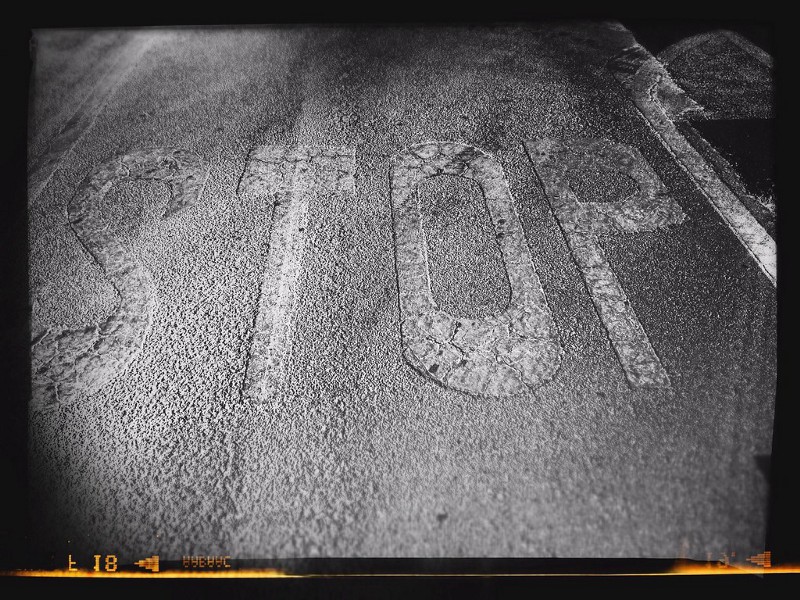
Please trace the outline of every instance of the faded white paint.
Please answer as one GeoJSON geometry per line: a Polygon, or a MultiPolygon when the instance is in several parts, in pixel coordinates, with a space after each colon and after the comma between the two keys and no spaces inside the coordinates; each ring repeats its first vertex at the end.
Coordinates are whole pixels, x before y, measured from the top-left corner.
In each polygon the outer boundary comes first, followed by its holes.
{"type": "Polygon", "coordinates": [[[405,358],[414,369],[443,386],[475,395],[504,396],[521,393],[551,380],[560,365],[563,352],[546,298],[532,261],[501,165],[489,154],[471,146],[453,142],[428,142],[407,148],[392,159],[391,187],[397,275],[400,294],[401,331],[405,358]],[[422,218],[416,188],[423,179],[443,174],[459,176],[474,180],[482,188],[511,287],[511,297],[507,308],[499,314],[473,319],[458,317],[440,309],[433,298],[426,244],[422,227],[422,218]]]}
{"type": "Polygon", "coordinates": [[[251,151],[238,190],[239,194],[253,195],[265,199],[274,198],[267,267],[261,288],[253,336],[243,386],[243,397],[250,400],[267,400],[273,396],[283,380],[287,356],[290,351],[297,292],[306,245],[309,205],[318,194],[352,192],[354,188],[355,151],[351,148],[337,148],[333,149],[275,146],[260,146],[251,151]]]}
{"type": "Polygon", "coordinates": [[[544,139],[524,142],[526,149],[544,186],[547,197],[584,279],[588,291],[631,387],[670,388],[670,381],[637,316],[595,236],[615,231],[629,233],[654,230],[683,222],[686,215],[667,194],[663,183],[637,150],[628,146],[599,139],[561,141],[544,139]],[[591,163],[604,169],[613,169],[630,177],[639,185],[639,192],[632,197],[616,202],[579,202],[569,184],[569,174],[591,163]]]}
{"type": "Polygon", "coordinates": [[[631,90],[635,104],[645,119],[680,166],[687,173],[773,285],[777,284],[777,267],[776,246],[773,239],[707,162],[685,138],[674,124],[673,119],[685,112],[671,105],[664,106],[664,98],[674,99],[690,110],[691,101],[673,81],[662,64],[638,44],[634,44],[609,63],[609,67],[620,82],[631,90]]]}
{"type": "Polygon", "coordinates": [[[163,216],[167,218],[196,202],[201,196],[209,171],[200,157],[188,151],[168,147],[137,151],[116,157],[97,166],[81,184],[67,208],[70,225],[80,242],[108,276],[120,297],[120,302],[113,314],[102,323],[76,330],[46,331],[32,342],[32,405],[36,410],[70,402],[97,391],[122,372],[141,349],[150,327],[157,299],[151,275],[134,253],[115,237],[102,216],[101,202],[111,187],[125,180],[136,179],[154,180],[170,185],[171,197],[163,216]]]}

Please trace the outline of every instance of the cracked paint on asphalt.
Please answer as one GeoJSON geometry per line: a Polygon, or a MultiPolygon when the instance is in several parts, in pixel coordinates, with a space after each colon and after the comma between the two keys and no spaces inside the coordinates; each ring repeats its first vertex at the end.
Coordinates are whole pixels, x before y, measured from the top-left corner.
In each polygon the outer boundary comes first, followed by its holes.
{"type": "Polygon", "coordinates": [[[74,233],[89,253],[105,272],[119,294],[120,302],[114,313],[103,322],[78,329],[55,332],[48,330],[34,337],[32,349],[32,405],[37,408],[45,408],[70,402],[97,391],[122,372],[141,348],[151,324],[156,299],[151,275],[126,246],[118,241],[101,215],[100,204],[111,186],[127,179],[151,179],[170,185],[171,198],[162,217],[167,218],[196,202],[202,194],[208,172],[198,155],[180,149],[158,148],[132,152],[100,164],[83,182],[67,207],[68,218],[74,233]]]}
{"type": "Polygon", "coordinates": [[[394,157],[391,179],[398,282],[400,290],[401,328],[405,358],[413,368],[441,385],[476,395],[506,396],[539,386],[550,380],[557,370],[563,353],[548,304],[530,255],[502,168],[496,159],[475,147],[451,142],[431,142],[416,145],[394,157]],[[440,309],[433,298],[430,285],[428,258],[416,188],[421,180],[443,174],[460,176],[476,181],[483,191],[506,268],[511,289],[509,306],[501,313],[477,319],[460,318],[440,309]]]}
{"type": "Polygon", "coordinates": [[[309,204],[316,195],[323,193],[353,192],[355,151],[348,148],[290,148],[279,146],[261,146],[251,151],[246,168],[239,185],[238,194],[274,199],[268,262],[262,285],[255,325],[243,387],[243,396],[247,399],[264,401],[273,397],[283,380],[284,365],[291,347],[292,324],[298,280],[302,267],[308,221],[309,204]]]}
{"type": "Polygon", "coordinates": [[[670,387],[669,378],[595,236],[616,231],[629,233],[654,230],[684,222],[685,216],[679,205],[667,195],[666,188],[638,151],[630,147],[600,139],[585,139],[565,142],[550,140],[526,141],[525,147],[543,182],[548,199],[561,227],[593,301],[631,387],[670,387]],[[635,195],[615,202],[579,202],[570,187],[569,176],[593,164],[623,173],[638,183],[639,191],[635,195]]]}

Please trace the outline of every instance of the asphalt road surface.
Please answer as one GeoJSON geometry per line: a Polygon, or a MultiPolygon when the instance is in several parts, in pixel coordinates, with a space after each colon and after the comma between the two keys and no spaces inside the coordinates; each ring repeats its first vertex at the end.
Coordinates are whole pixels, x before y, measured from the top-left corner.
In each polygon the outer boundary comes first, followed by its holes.
{"type": "Polygon", "coordinates": [[[705,62],[697,48],[655,58],[618,22],[550,22],[498,27],[292,27],[35,32],[31,97],[29,216],[33,396],[30,411],[30,466],[37,538],[55,557],[115,553],[123,563],[158,553],[164,561],[195,553],[255,557],[689,557],[748,556],[764,550],[776,373],[776,299],[772,205],[759,207],[675,124],[707,102],[708,80],[734,65],[750,87],[717,96],[705,119],[769,118],[770,63],[741,45],[724,47],[735,58],[705,62]],[[638,87],[643,76],[656,78],[643,93],[638,87]]]}

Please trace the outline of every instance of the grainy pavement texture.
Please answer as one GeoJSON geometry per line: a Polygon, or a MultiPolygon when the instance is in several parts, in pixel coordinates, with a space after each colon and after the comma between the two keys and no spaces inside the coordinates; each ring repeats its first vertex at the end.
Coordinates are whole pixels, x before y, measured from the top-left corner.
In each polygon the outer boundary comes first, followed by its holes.
{"type": "Polygon", "coordinates": [[[29,251],[32,347],[29,466],[39,540],[57,556],[114,553],[124,562],[158,553],[165,561],[194,553],[239,557],[716,557],[763,552],[776,378],[775,198],[768,184],[744,171],[714,132],[714,123],[771,119],[771,56],[737,34],[715,31],[653,54],[618,22],[588,21],[494,26],[298,26],[113,30],[39,30],[34,32],[29,151],[29,251]]]}

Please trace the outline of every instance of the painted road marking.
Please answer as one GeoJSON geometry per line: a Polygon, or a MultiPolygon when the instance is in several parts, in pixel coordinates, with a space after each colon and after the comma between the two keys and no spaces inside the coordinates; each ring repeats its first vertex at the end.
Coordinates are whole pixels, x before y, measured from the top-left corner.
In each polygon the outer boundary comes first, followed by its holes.
{"type": "Polygon", "coordinates": [[[64,158],[68,156],[76,144],[94,124],[100,112],[112,93],[127,76],[140,57],[151,47],[156,37],[147,33],[135,34],[123,47],[118,50],[118,55],[95,86],[68,121],[63,125],[45,153],[33,161],[28,173],[28,194],[29,202],[33,202],[39,196],[50,180],[64,158]]]}
{"type": "Polygon", "coordinates": [[[637,150],[629,146],[600,139],[561,141],[544,139],[523,142],[545,189],[546,194],[598,313],[629,382],[633,388],[670,388],[669,378],[599,244],[596,236],[616,231],[631,233],[654,230],[684,222],[685,215],[678,204],[666,195],[666,189],[657,175],[637,150]],[[579,202],[569,185],[569,173],[592,166],[618,171],[632,178],[639,186],[638,194],[617,202],[579,202]]]}
{"type": "Polygon", "coordinates": [[[674,60],[679,56],[701,45],[724,38],[730,41],[749,54],[765,67],[769,68],[773,68],[773,59],[769,54],[743,36],[735,32],[727,30],[717,30],[688,37],[681,40],[661,51],[658,55],[659,59],[665,66],[674,60]]]}
{"type": "MultiPolygon", "coordinates": [[[[680,129],[691,145],[695,147],[713,167],[720,178],[746,206],[756,217],[762,208],[774,217],[775,210],[774,197],[749,192],[736,171],[730,164],[690,123],[697,120],[768,119],[774,116],[770,81],[762,81],[762,92],[770,92],[769,97],[752,95],[746,92],[756,92],[749,83],[752,73],[721,73],[728,83],[720,89],[718,85],[714,92],[714,104],[717,108],[703,105],[701,114],[691,114],[680,129]]],[[[718,30],[683,39],[660,52],[657,57],[663,66],[668,69],[672,63],[680,58],[689,56],[695,60],[706,64],[708,58],[713,58],[713,53],[726,50],[719,45],[727,45],[745,53],[759,63],[761,67],[771,73],[773,66],[772,57],[744,37],[732,31],[718,30]]]]}
{"type": "Polygon", "coordinates": [[[260,146],[251,151],[237,191],[241,195],[252,195],[265,199],[274,198],[267,267],[261,287],[252,341],[242,390],[243,398],[250,400],[265,400],[274,396],[284,379],[286,361],[290,350],[296,299],[306,241],[309,205],[319,193],[345,193],[354,191],[355,150],[351,148],[316,148],[273,146],[260,146]]]}
{"type": "MultiPolygon", "coordinates": [[[[657,55],[657,59],[666,70],[672,63],[681,57],[694,54],[694,62],[707,63],[710,59],[712,64],[717,55],[725,56],[730,53],[723,48],[727,41],[728,48],[734,47],[754,59],[764,70],[771,71],[773,67],[771,56],[742,36],[732,31],[718,30],[685,38],[664,49],[657,55]],[[702,48],[710,45],[710,50],[702,48]]],[[[745,118],[747,117],[770,118],[773,113],[772,103],[760,101],[751,97],[742,98],[736,96],[750,87],[748,73],[731,72],[729,68],[723,72],[716,71],[731,87],[717,86],[714,91],[714,103],[728,105],[720,112],[706,106],[702,107],[702,118],[707,119],[745,118]]],[[[771,85],[767,84],[767,91],[771,91],[771,85]]],[[[661,103],[669,106],[671,102],[661,103]]]]}
{"type": "Polygon", "coordinates": [[[666,148],[701,191],[770,281],[775,287],[777,280],[776,247],[773,239],[705,160],[685,138],[674,125],[673,119],[682,117],[689,111],[699,109],[673,81],[661,63],[637,43],[607,63],[609,68],[621,84],[632,92],[634,102],[642,115],[659,137],[666,148]]]}
{"type": "Polygon", "coordinates": [[[32,342],[32,406],[37,409],[64,404],[98,391],[124,370],[141,350],[151,324],[156,298],[152,277],[136,256],[116,238],[101,215],[100,204],[112,185],[131,179],[150,179],[165,183],[170,187],[171,197],[162,217],[167,218],[196,202],[201,196],[209,170],[197,155],[181,149],[159,148],[137,151],[116,157],[99,165],[84,179],[67,208],[69,222],[77,238],[107,275],[120,297],[120,302],[113,314],[102,323],[75,330],[47,331],[32,342]]]}
{"type": "Polygon", "coordinates": [[[415,370],[443,386],[471,394],[497,397],[521,393],[551,380],[560,365],[563,351],[559,342],[551,312],[531,258],[501,165],[490,155],[472,146],[451,142],[428,142],[407,148],[394,157],[391,172],[391,196],[395,241],[395,255],[400,298],[401,333],[404,357],[415,370]],[[416,190],[422,179],[444,174],[464,177],[475,181],[482,188],[512,290],[508,307],[501,313],[476,319],[460,318],[439,309],[432,295],[428,259],[420,206],[416,190]]]}
{"type": "Polygon", "coordinates": [[[722,30],[719,33],[725,36],[731,41],[750,54],[763,65],[771,69],[774,63],[771,55],[753,43],[745,37],[735,32],[727,30],[722,30]]]}

